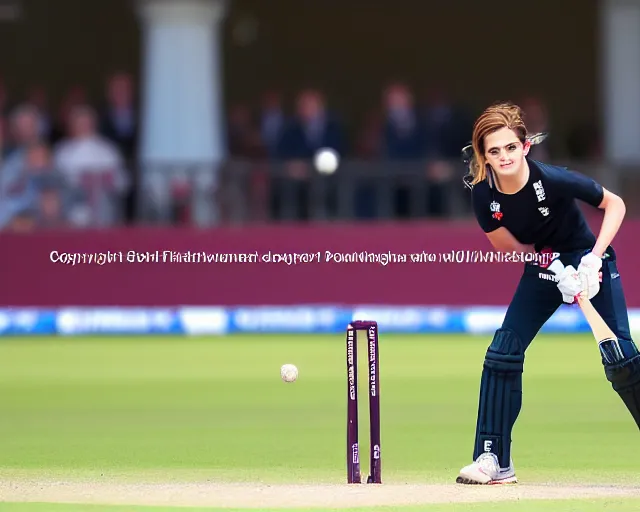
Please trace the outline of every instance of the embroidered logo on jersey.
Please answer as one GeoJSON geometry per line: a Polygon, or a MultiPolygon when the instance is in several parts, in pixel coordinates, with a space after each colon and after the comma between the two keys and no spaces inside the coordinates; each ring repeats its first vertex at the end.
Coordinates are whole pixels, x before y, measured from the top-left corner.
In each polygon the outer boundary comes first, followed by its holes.
{"type": "Polygon", "coordinates": [[[548,207],[540,207],[538,208],[541,214],[546,217],[547,216],[549,215],[550,211],[548,207]]]}
{"type": "Polygon", "coordinates": [[[490,205],[490,210],[493,212],[492,217],[500,221],[503,216],[503,214],[504,213],[500,212],[500,205],[497,201],[493,201],[490,205]]]}
{"type": "Polygon", "coordinates": [[[546,197],[545,193],[541,180],[539,180],[533,184],[533,186],[537,196],[538,202],[544,201],[546,197]]]}

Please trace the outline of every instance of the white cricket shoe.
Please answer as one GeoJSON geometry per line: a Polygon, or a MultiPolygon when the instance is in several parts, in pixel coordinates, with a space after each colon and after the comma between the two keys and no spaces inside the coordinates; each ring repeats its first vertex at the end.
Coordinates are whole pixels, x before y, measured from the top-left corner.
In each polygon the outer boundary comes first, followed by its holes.
{"type": "Polygon", "coordinates": [[[497,456],[492,453],[488,452],[482,454],[471,464],[462,468],[456,480],[457,483],[465,484],[478,485],[512,484],[517,482],[513,462],[511,459],[509,468],[501,469],[497,456]]]}

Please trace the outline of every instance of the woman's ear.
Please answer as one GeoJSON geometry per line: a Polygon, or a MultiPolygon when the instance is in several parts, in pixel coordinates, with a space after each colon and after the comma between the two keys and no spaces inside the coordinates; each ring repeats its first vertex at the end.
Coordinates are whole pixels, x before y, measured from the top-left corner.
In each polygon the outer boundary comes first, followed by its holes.
{"type": "Polygon", "coordinates": [[[530,141],[526,140],[524,143],[523,148],[523,153],[525,156],[528,155],[529,151],[530,151],[531,145],[530,141]]]}

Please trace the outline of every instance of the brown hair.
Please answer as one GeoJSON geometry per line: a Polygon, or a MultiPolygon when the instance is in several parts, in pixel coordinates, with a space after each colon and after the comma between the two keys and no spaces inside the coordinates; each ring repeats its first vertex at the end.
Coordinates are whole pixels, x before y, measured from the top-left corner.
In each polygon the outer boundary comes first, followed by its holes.
{"type": "Polygon", "coordinates": [[[519,106],[509,102],[495,104],[489,107],[479,116],[474,125],[472,140],[473,151],[474,155],[469,164],[469,173],[471,185],[475,185],[485,179],[487,175],[487,166],[484,155],[485,151],[484,142],[486,136],[494,132],[503,128],[513,129],[520,141],[524,144],[527,136],[527,130],[523,118],[523,113],[519,106]]]}

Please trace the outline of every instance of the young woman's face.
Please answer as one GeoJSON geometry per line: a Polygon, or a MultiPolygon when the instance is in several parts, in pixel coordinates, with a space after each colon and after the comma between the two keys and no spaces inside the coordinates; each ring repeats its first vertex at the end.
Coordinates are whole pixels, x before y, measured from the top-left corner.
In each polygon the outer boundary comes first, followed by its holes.
{"type": "Polygon", "coordinates": [[[524,145],[518,138],[515,132],[507,128],[503,128],[490,134],[485,137],[485,155],[486,161],[498,175],[504,177],[517,175],[522,169],[525,155],[529,153],[530,144],[527,140],[524,145]]]}

